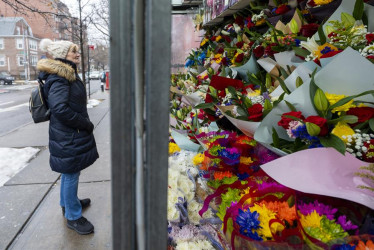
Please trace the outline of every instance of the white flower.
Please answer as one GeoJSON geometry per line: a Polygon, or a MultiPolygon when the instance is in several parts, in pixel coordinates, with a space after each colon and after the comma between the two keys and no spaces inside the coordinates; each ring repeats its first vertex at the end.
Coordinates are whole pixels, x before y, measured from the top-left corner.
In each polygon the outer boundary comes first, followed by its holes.
{"type": "Polygon", "coordinates": [[[318,50],[319,45],[316,42],[314,36],[312,37],[307,39],[307,42],[303,41],[301,41],[300,46],[304,48],[311,52],[315,57],[315,51],[319,51],[318,50]]]}

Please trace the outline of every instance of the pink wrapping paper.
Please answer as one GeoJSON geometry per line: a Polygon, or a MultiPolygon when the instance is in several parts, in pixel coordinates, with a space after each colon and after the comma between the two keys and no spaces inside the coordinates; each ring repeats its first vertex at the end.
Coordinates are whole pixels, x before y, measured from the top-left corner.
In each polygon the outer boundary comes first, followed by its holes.
{"type": "Polygon", "coordinates": [[[332,148],[316,148],[301,151],[280,158],[263,165],[261,167],[268,175],[283,185],[302,192],[327,196],[335,197],[352,201],[359,203],[368,207],[374,210],[374,193],[370,191],[357,188],[358,185],[373,186],[369,181],[353,174],[359,171],[360,166],[368,166],[369,164],[358,159],[348,153],[344,156],[332,148]]]}

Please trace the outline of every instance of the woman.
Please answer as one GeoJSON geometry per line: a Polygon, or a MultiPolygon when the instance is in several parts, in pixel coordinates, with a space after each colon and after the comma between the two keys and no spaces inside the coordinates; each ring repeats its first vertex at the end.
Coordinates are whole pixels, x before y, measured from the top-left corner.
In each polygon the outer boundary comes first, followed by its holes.
{"type": "Polygon", "coordinates": [[[94,126],[90,120],[86,108],[87,98],[85,86],[77,74],[77,66],[80,62],[80,56],[78,46],[68,41],[59,41],[53,42],[49,39],[43,39],[40,44],[40,49],[48,54],[51,59],[43,59],[38,62],[37,68],[40,72],[38,78],[45,83],[43,90],[46,101],[51,112],[49,128],[49,137],[50,165],[53,171],[61,173],[60,203],[64,215],[67,220],[67,227],[72,229],[81,234],[91,234],[94,230],[93,225],[86,219],[82,215],[82,208],[86,207],[91,203],[90,199],[79,200],[77,195],[80,171],[88,167],[94,163],[99,156],[97,151],[96,144],[93,134],[94,126]]]}

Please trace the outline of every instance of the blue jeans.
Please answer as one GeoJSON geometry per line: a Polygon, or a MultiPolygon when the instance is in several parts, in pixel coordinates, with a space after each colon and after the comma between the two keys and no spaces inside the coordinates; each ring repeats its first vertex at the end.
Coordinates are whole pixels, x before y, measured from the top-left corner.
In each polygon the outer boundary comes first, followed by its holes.
{"type": "Polygon", "coordinates": [[[82,208],[79,200],[77,195],[78,189],[79,178],[80,172],[75,173],[63,174],[61,176],[60,202],[61,207],[65,207],[65,217],[69,220],[74,220],[79,219],[82,215],[82,208]]]}

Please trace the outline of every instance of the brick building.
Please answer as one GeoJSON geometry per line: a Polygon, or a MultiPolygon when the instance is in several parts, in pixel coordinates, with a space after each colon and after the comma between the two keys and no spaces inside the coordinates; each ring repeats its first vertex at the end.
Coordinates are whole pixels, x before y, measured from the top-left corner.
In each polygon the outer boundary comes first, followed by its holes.
{"type": "Polygon", "coordinates": [[[23,17],[0,17],[0,72],[6,72],[19,79],[35,79],[36,73],[36,67],[37,61],[44,55],[39,49],[39,45],[40,39],[34,36],[31,28],[23,17]]]}
{"type": "MultiPolygon", "coordinates": [[[[0,0],[0,72],[8,72],[17,79],[35,79],[36,74],[36,62],[46,55],[39,50],[39,43],[41,39],[46,38],[53,40],[69,40],[79,45],[79,30],[78,19],[70,16],[69,8],[59,0],[28,0],[27,4],[40,12],[45,12],[43,14],[31,12],[20,5],[18,7],[16,1],[12,2],[13,7],[0,0]]],[[[87,41],[85,30],[84,33],[84,40],[87,41]]]]}

